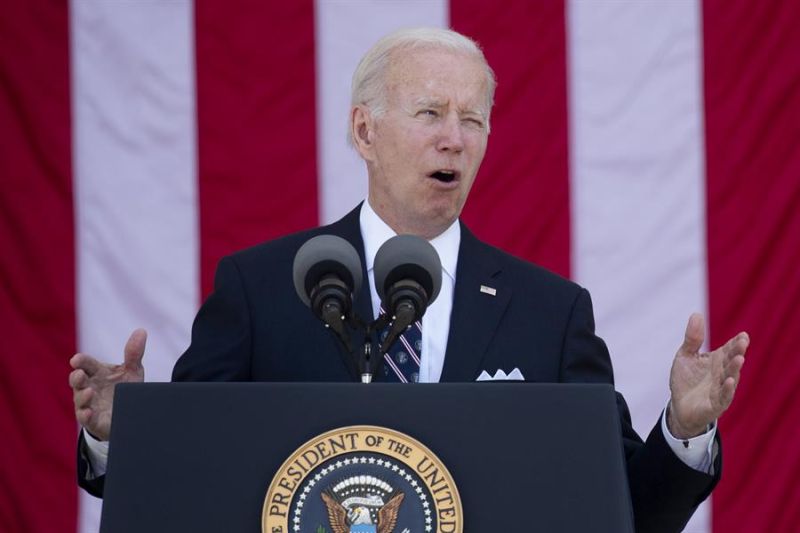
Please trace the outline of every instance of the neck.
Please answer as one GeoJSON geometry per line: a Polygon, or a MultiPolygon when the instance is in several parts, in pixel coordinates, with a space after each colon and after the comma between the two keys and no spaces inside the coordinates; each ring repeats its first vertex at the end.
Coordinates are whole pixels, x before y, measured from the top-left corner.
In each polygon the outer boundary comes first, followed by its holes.
{"type": "Polygon", "coordinates": [[[454,221],[450,221],[445,225],[428,224],[418,220],[404,220],[402,216],[399,216],[390,209],[371,197],[368,197],[367,201],[372,209],[382,221],[388,225],[393,231],[399,235],[405,234],[414,235],[430,241],[443,233],[454,221]]]}

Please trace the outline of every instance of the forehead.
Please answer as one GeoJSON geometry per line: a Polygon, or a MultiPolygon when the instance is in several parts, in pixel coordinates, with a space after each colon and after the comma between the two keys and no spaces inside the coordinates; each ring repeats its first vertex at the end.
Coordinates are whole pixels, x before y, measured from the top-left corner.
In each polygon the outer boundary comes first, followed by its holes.
{"type": "Polygon", "coordinates": [[[387,95],[389,100],[407,104],[422,101],[439,101],[443,103],[454,103],[460,107],[470,108],[479,107],[483,109],[486,104],[487,81],[485,68],[481,61],[473,55],[440,48],[415,48],[394,51],[390,57],[390,65],[387,71],[386,79],[387,95]]]}

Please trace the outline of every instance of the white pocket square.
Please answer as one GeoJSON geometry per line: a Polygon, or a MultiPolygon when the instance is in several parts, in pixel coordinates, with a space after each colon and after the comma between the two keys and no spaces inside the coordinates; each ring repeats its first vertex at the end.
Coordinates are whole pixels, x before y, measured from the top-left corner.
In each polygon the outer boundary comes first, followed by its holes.
{"type": "Polygon", "coordinates": [[[497,370],[494,375],[491,375],[484,370],[478,377],[476,381],[493,381],[497,380],[516,381],[524,381],[524,376],[518,368],[514,368],[511,372],[507,374],[501,369],[497,370]]]}

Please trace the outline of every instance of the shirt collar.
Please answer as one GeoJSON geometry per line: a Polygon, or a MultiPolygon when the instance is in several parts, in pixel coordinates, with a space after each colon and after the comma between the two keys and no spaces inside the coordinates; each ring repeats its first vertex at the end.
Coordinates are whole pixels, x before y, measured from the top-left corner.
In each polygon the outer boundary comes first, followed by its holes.
{"type": "MultiPolygon", "coordinates": [[[[370,205],[367,199],[362,205],[360,212],[360,227],[364,245],[366,266],[368,273],[373,270],[375,256],[381,245],[396,234],[379,216],[370,205]]],[[[442,234],[429,241],[439,255],[444,273],[448,275],[454,282],[456,270],[461,233],[459,220],[457,218],[442,234]]]]}

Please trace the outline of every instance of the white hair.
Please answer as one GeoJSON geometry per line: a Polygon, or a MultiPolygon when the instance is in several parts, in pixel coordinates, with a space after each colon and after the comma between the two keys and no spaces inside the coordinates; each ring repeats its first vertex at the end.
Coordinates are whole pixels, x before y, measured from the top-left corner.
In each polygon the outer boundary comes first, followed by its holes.
{"type": "MultiPolygon", "coordinates": [[[[386,97],[385,74],[390,62],[390,56],[393,51],[427,47],[436,47],[470,55],[478,59],[484,67],[486,78],[486,88],[487,131],[489,115],[493,104],[496,82],[496,78],[483,53],[477,43],[468,37],[449,29],[423,27],[398,30],[382,38],[370,48],[360,61],[352,77],[351,96],[351,108],[360,105],[367,106],[373,116],[378,117],[386,112],[386,97]]],[[[353,145],[352,131],[348,122],[348,144],[353,145]]]]}

